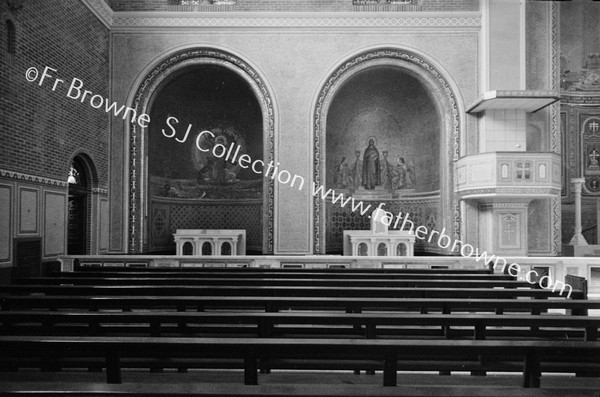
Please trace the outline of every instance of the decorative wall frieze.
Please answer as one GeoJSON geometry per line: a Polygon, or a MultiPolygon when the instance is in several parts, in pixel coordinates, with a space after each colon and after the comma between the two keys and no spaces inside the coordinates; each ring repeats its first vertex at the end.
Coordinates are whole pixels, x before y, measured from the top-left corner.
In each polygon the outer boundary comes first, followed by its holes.
{"type": "Polygon", "coordinates": [[[19,181],[35,183],[64,188],[68,187],[67,180],[63,181],[50,178],[27,174],[15,171],[5,170],[0,169],[0,177],[8,179],[18,180],[19,181]]]}
{"type": "Polygon", "coordinates": [[[106,195],[108,195],[108,189],[94,187],[94,188],[91,189],[91,192],[95,194],[106,195]]]}
{"type": "MultiPolygon", "coordinates": [[[[529,198],[531,199],[543,197],[552,197],[557,196],[560,192],[560,188],[546,187],[489,187],[485,188],[468,189],[461,191],[462,199],[469,199],[474,198],[481,199],[505,196],[509,196],[513,198],[529,198]]],[[[505,197],[502,199],[507,199],[510,197],[505,197]]]]}
{"type": "Polygon", "coordinates": [[[481,14],[477,12],[404,12],[400,15],[396,13],[392,15],[388,12],[369,12],[368,15],[354,12],[243,12],[149,12],[115,12],[102,0],[83,0],[84,4],[99,18],[104,25],[112,29],[125,28],[178,27],[233,27],[237,28],[258,27],[306,27],[310,28],[319,27],[327,28],[346,27],[391,27],[428,28],[432,27],[447,28],[479,28],[481,24],[481,14]]]}
{"type": "Polygon", "coordinates": [[[568,106],[600,106],[600,92],[583,92],[571,91],[561,92],[561,104],[568,106]]]}
{"type": "Polygon", "coordinates": [[[262,13],[258,17],[257,13],[222,13],[199,17],[188,13],[184,15],[157,13],[146,13],[150,15],[140,16],[140,13],[120,12],[114,14],[112,20],[112,28],[117,29],[123,27],[131,28],[136,27],[144,28],[168,26],[173,27],[232,27],[239,28],[272,27],[291,28],[306,27],[312,28],[316,27],[329,28],[343,27],[366,28],[388,27],[397,28],[405,27],[414,28],[428,28],[432,27],[441,28],[478,28],[482,25],[479,13],[461,13],[461,16],[433,13],[427,16],[407,15],[396,15],[392,16],[388,13],[369,13],[369,15],[350,13],[262,13]]]}

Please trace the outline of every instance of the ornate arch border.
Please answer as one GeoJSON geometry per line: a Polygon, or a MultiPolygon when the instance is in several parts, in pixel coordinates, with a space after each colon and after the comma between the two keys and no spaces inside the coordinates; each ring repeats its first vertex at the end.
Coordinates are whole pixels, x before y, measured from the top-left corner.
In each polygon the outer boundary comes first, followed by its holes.
{"type": "MultiPolygon", "coordinates": [[[[135,109],[138,115],[149,112],[157,91],[178,72],[190,66],[203,65],[215,65],[227,68],[242,77],[249,85],[259,102],[263,119],[263,160],[268,163],[274,159],[275,115],[273,97],[265,81],[251,65],[237,56],[225,50],[205,47],[182,49],[164,58],[148,72],[138,87],[133,98],[131,107],[135,109]]],[[[143,251],[147,232],[145,214],[147,203],[146,191],[147,179],[146,163],[147,147],[147,132],[135,122],[131,122],[127,125],[129,150],[128,235],[128,253],[138,253],[143,251]]],[[[274,181],[268,178],[263,179],[263,252],[273,253],[274,219],[274,181]]]]}
{"type": "MultiPolygon", "coordinates": [[[[434,103],[441,113],[444,134],[440,142],[447,150],[440,149],[440,153],[444,153],[444,157],[440,163],[440,169],[445,172],[440,176],[440,200],[441,208],[440,217],[444,225],[451,228],[454,238],[459,240],[461,232],[460,216],[460,203],[454,198],[454,163],[460,155],[461,114],[457,91],[440,70],[429,60],[413,51],[399,48],[383,47],[364,51],[353,56],[336,68],[329,76],[319,92],[313,115],[313,181],[317,187],[325,183],[325,143],[327,114],[332,100],[339,89],[350,77],[363,70],[372,66],[388,66],[406,69],[424,84],[434,96],[434,103]]],[[[313,197],[313,208],[314,223],[313,234],[313,250],[314,254],[325,253],[325,207],[320,197],[313,197]]]]}

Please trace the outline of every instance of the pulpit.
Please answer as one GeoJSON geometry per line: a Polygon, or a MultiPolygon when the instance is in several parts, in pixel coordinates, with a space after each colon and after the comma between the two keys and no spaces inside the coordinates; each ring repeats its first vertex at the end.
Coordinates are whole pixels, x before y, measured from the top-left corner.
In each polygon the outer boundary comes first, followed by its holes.
{"type": "Polygon", "coordinates": [[[197,256],[226,255],[227,256],[245,255],[246,247],[246,230],[201,229],[178,229],[173,236],[176,244],[176,255],[182,256],[186,255],[197,256]]]}
{"type": "Polygon", "coordinates": [[[346,256],[414,256],[414,247],[415,235],[408,231],[396,230],[388,230],[391,219],[387,218],[386,212],[380,209],[376,209],[371,216],[371,229],[367,231],[343,231],[344,246],[343,253],[346,256]]]}

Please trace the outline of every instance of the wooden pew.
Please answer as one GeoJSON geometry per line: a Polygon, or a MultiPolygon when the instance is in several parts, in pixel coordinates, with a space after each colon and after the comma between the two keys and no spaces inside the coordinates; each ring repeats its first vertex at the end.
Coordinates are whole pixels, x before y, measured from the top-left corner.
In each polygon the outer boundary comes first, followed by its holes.
{"type": "Polygon", "coordinates": [[[297,312],[263,313],[241,312],[127,312],[123,313],[91,312],[5,311],[0,311],[0,320],[4,333],[13,331],[17,325],[20,332],[27,330],[29,334],[55,334],[58,324],[63,324],[60,332],[73,331],[91,335],[106,335],[112,332],[123,332],[122,328],[112,328],[105,325],[125,324],[136,325],[134,332],[156,337],[165,331],[189,335],[205,332],[222,332],[229,329],[230,334],[251,333],[258,337],[287,336],[291,333],[311,333],[324,336],[346,336],[348,332],[371,339],[381,336],[397,335],[419,337],[430,335],[423,327],[437,327],[437,335],[448,339],[470,333],[475,340],[483,340],[491,336],[509,337],[517,335],[523,338],[552,336],[562,338],[580,337],[587,341],[597,341],[600,317],[549,315],[530,316],[526,315],[452,314],[345,313],[319,313],[297,312]],[[453,332],[452,327],[469,327],[467,331],[453,332]],[[540,327],[558,329],[560,332],[539,331],[540,327]],[[180,324],[175,328],[166,328],[165,324],[180,324]],[[317,325],[334,326],[325,328],[311,328],[317,325]],[[295,324],[296,328],[276,328],[295,324]],[[503,327],[511,329],[487,329],[490,327],[503,327]],[[336,326],[350,326],[354,328],[336,328],[336,326]],[[237,328],[241,324],[254,326],[237,328]],[[397,329],[409,326],[419,328],[397,329]]]}
{"type": "Polygon", "coordinates": [[[562,341],[541,341],[421,340],[296,339],[268,338],[180,338],[72,337],[0,336],[0,348],[3,352],[4,365],[12,360],[18,361],[22,357],[39,357],[43,360],[55,360],[62,357],[77,358],[102,358],[105,362],[108,383],[121,383],[121,366],[125,358],[176,358],[180,357],[235,358],[243,359],[244,383],[250,385],[258,384],[258,359],[290,359],[320,360],[325,357],[329,360],[372,360],[383,361],[383,386],[397,386],[398,360],[406,360],[412,357],[432,356],[440,360],[475,360],[481,356],[499,356],[522,363],[523,387],[539,387],[542,363],[549,360],[555,363],[557,359],[591,361],[597,367],[600,363],[600,342],[562,341]]]}
{"type": "MultiPolygon", "coordinates": [[[[545,289],[523,288],[511,289],[481,288],[421,287],[346,287],[324,286],[320,287],[304,286],[233,286],[229,285],[217,286],[148,285],[132,286],[117,285],[113,286],[67,285],[0,285],[0,294],[14,294],[25,295],[30,294],[63,295],[96,295],[175,296],[273,296],[290,297],[295,296],[312,297],[352,297],[425,298],[445,297],[450,298],[485,298],[496,299],[526,297],[538,299],[546,299],[550,297],[560,297],[560,290],[554,292],[545,289]]],[[[572,296],[577,296],[578,291],[573,291],[572,296]]]]}
{"type": "Polygon", "coordinates": [[[399,280],[343,279],[296,278],[292,279],[286,278],[239,278],[165,277],[161,278],[151,277],[112,277],[43,277],[21,278],[16,280],[16,284],[23,285],[90,285],[94,286],[107,285],[163,285],[186,286],[298,286],[320,287],[324,286],[378,288],[453,288],[457,289],[462,288],[539,288],[539,284],[532,284],[525,281],[507,280],[457,280],[435,279],[407,279],[399,280]]]}
{"type": "Polygon", "coordinates": [[[78,374],[76,382],[66,380],[60,381],[23,381],[21,376],[17,381],[12,377],[0,384],[0,391],[4,397],[21,397],[25,394],[34,394],[38,396],[62,396],[66,395],[76,397],[125,396],[160,397],[183,396],[208,397],[272,397],[291,396],[314,397],[427,397],[435,396],[488,397],[598,397],[598,393],[591,388],[573,386],[571,382],[558,387],[535,389],[485,383],[476,385],[455,383],[443,385],[437,384],[429,384],[425,387],[412,384],[408,385],[401,384],[396,387],[386,387],[358,384],[275,384],[268,383],[249,386],[232,383],[219,383],[195,381],[182,382],[178,379],[172,380],[167,377],[160,382],[130,381],[119,384],[100,383],[96,381],[81,382],[85,375],[78,374]]]}
{"type": "Polygon", "coordinates": [[[507,274],[469,273],[441,273],[437,272],[407,273],[387,273],[366,271],[330,272],[315,272],[308,269],[303,271],[287,271],[283,272],[269,271],[216,271],[206,272],[188,271],[181,269],[174,271],[164,269],[137,269],[133,271],[120,270],[113,272],[105,271],[87,270],[68,272],[56,272],[51,274],[52,277],[59,277],[70,278],[74,277],[91,278],[97,277],[124,278],[165,278],[169,277],[180,278],[226,278],[224,277],[254,279],[258,278],[299,279],[307,278],[316,279],[350,279],[373,280],[399,280],[408,279],[433,280],[437,279],[452,280],[483,280],[498,281],[502,280],[513,281],[517,278],[507,274]]]}
{"type": "MultiPolygon", "coordinates": [[[[304,272],[332,274],[330,273],[345,274],[359,273],[366,272],[372,274],[420,274],[427,273],[456,274],[494,274],[493,266],[482,266],[476,269],[467,269],[437,268],[433,269],[413,268],[408,269],[388,268],[312,268],[308,269],[288,268],[233,267],[196,267],[192,266],[180,267],[127,267],[123,266],[123,260],[115,260],[115,266],[95,266],[85,265],[86,262],[91,263],[97,263],[99,261],[88,255],[76,260],[74,271],[88,271],[113,273],[120,272],[191,272],[204,274],[215,272],[240,273],[291,273],[304,272]]],[[[228,256],[228,258],[223,258],[223,262],[229,262],[235,259],[228,256]]],[[[190,258],[194,263],[199,261],[190,258]]],[[[101,261],[109,263],[105,260],[101,261]]]]}
{"type": "Polygon", "coordinates": [[[561,309],[580,312],[590,309],[600,309],[600,300],[546,299],[495,299],[491,298],[475,299],[447,298],[400,298],[322,297],[252,296],[117,296],[62,295],[56,296],[48,295],[0,296],[0,310],[46,309],[51,310],[80,309],[93,311],[104,310],[129,310],[136,309],[185,311],[190,310],[233,309],[260,310],[268,312],[275,312],[281,310],[337,310],[356,313],[364,311],[416,311],[422,313],[435,311],[447,314],[466,311],[489,312],[500,314],[514,312],[529,312],[533,314],[539,314],[550,309],[561,309]]]}

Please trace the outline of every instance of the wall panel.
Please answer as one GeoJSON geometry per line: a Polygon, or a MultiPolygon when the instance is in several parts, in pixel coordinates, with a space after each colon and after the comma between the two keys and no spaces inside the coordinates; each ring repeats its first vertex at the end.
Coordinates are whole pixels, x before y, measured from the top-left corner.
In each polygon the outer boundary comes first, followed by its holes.
{"type": "Polygon", "coordinates": [[[46,257],[65,254],[66,228],[66,219],[65,215],[66,201],[66,197],[64,193],[45,192],[44,203],[45,201],[44,222],[44,251],[43,256],[46,257]]]}

